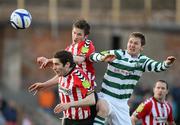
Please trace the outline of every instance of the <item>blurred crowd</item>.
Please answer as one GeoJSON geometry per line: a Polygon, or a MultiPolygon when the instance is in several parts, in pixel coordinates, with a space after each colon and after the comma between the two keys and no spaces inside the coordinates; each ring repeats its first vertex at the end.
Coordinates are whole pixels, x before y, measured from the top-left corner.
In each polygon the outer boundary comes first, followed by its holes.
{"type": "Polygon", "coordinates": [[[23,108],[20,104],[19,106],[16,101],[9,99],[8,100],[3,98],[1,94],[0,96],[0,125],[34,125],[28,114],[24,111],[24,106],[23,108]]]}

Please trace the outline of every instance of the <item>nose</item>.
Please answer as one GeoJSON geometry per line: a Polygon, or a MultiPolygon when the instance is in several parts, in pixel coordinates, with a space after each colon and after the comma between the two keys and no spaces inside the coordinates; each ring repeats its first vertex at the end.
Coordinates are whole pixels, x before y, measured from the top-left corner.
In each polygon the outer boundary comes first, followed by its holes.
{"type": "Polygon", "coordinates": [[[131,43],[130,46],[133,47],[136,45],[133,43],[131,43]]]}

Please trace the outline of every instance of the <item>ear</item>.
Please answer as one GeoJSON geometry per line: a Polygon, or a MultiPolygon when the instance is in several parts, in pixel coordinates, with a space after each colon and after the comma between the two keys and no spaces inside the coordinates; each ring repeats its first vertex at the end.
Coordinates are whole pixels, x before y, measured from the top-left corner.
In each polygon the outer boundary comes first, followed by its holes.
{"type": "Polygon", "coordinates": [[[85,35],[84,38],[87,39],[88,37],[88,35],[85,35]]]}
{"type": "Polygon", "coordinates": [[[69,68],[70,66],[70,62],[67,62],[65,65],[66,68],[69,68]]]}
{"type": "Polygon", "coordinates": [[[168,89],[166,92],[166,96],[169,92],[169,91],[168,89]]]}
{"type": "Polygon", "coordinates": [[[143,51],[144,47],[145,46],[141,46],[140,51],[143,51]]]}

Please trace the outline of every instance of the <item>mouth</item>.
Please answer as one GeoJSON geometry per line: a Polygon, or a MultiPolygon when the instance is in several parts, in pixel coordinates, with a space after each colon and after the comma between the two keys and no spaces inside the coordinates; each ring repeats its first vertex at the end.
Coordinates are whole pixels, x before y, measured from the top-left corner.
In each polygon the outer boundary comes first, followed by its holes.
{"type": "Polygon", "coordinates": [[[128,49],[131,51],[135,51],[136,50],[132,48],[128,49]]]}
{"type": "Polygon", "coordinates": [[[163,95],[160,93],[157,95],[161,97],[163,95]]]}

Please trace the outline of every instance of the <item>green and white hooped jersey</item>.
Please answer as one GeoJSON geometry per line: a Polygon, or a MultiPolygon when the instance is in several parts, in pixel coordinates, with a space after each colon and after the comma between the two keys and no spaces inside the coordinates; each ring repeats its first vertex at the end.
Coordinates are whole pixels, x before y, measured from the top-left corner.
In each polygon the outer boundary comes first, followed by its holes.
{"type": "Polygon", "coordinates": [[[117,58],[112,62],[108,63],[107,69],[104,76],[102,86],[102,90],[100,91],[112,97],[114,97],[120,99],[129,99],[131,95],[133,92],[134,88],[138,82],[144,71],[145,72],[160,72],[166,70],[169,66],[163,62],[156,61],[144,55],[138,54],[140,55],[136,58],[130,57],[132,56],[127,53],[127,51],[119,50],[113,50],[105,51],[98,53],[93,53],[90,57],[91,60],[95,62],[99,62],[101,58],[104,54],[115,54],[117,58]]]}

